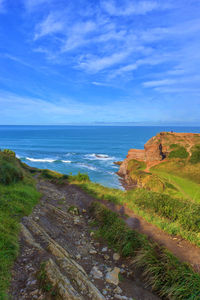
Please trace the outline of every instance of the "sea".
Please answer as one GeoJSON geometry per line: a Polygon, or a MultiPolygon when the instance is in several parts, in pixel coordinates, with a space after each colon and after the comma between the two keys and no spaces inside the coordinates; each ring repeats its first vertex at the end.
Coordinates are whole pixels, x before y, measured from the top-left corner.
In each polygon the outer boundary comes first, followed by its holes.
{"type": "Polygon", "coordinates": [[[162,131],[187,132],[200,133],[200,127],[155,126],[63,126],[2,126],[0,128],[0,149],[12,149],[22,161],[31,166],[43,169],[49,169],[57,171],[64,174],[68,174],[87,173],[92,181],[96,182],[109,187],[123,189],[120,182],[119,177],[115,174],[118,170],[118,166],[113,163],[116,161],[122,161],[126,156],[129,149],[132,148],[143,149],[146,142],[153,136],[162,131]]]}

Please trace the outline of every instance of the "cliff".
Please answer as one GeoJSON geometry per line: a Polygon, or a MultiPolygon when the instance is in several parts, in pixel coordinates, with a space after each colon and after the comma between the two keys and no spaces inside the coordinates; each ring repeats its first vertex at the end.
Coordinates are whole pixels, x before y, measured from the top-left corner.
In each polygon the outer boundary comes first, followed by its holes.
{"type": "MultiPolygon", "coordinates": [[[[143,169],[143,174],[144,172],[148,173],[150,168],[163,162],[168,160],[169,158],[173,158],[190,159],[192,155],[193,151],[196,146],[200,144],[200,134],[188,133],[161,132],[160,132],[155,136],[150,139],[144,146],[143,150],[134,149],[130,149],[126,158],[121,164],[118,173],[118,175],[124,178],[126,184],[130,185],[131,183],[138,185],[138,180],[136,180],[133,183],[134,168],[131,169],[129,165],[130,161],[144,162],[143,169]]],[[[136,168],[138,170],[140,169],[140,176],[141,174],[141,168],[136,168]]]]}

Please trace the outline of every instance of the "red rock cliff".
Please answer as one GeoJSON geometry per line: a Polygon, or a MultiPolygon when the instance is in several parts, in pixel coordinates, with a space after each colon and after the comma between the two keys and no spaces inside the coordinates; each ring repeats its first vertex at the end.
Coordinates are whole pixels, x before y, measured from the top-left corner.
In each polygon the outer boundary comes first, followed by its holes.
{"type": "Polygon", "coordinates": [[[155,136],[150,139],[144,146],[144,150],[130,149],[126,158],[122,163],[119,170],[118,174],[126,179],[127,175],[127,166],[129,161],[133,159],[146,162],[147,166],[147,170],[152,166],[164,160],[168,155],[172,149],[170,148],[172,144],[179,144],[180,146],[184,146],[190,155],[190,150],[192,146],[200,142],[200,134],[188,133],[161,132],[155,136]]]}

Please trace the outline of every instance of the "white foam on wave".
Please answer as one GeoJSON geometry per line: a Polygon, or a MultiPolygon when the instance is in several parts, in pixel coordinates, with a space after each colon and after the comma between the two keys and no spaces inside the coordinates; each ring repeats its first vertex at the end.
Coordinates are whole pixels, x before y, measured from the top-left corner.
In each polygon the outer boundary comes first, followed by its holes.
{"type": "Polygon", "coordinates": [[[85,158],[91,160],[114,160],[115,158],[105,154],[100,154],[92,153],[94,154],[89,154],[85,155],[85,158]]]}
{"type": "Polygon", "coordinates": [[[41,159],[32,158],[26,157],[26,161],[27,160],[34,162],[47,162],[51,163],[56,161],[57,160],[47,158],[41,159]]]}
{"type": "Polygon", "coordinates": [[[86,168],[93,171],[97,171],[97,168],[93,166],[92,166],[82,163],[77,164],[81,167],[86,168]]]}
{"type": "Polygon", "coordinates": [[[65,153],[67,154],[63,155],[68,157],[69,156],[76,155],[76,153],[74,152],[68,152],[70,153],[65,153]]]}
{"type": "Polygon", "coordinates": [[[71,161],[69,160],[60,160],[64,163],[71,163],[71,161]]]}

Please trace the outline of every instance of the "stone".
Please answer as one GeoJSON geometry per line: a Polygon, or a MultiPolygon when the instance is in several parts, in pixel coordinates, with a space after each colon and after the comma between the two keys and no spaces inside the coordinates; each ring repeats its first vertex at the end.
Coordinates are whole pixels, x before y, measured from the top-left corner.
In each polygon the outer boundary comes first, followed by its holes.
{"type": "Polygon", "coordinates": [[[76,257],[76,259],[81,259],[81,255],[79,254],[77,254],[76,257]]]}
{"type": "Polygon", "coordinates": [[[38,294],[39,290],[37,289],[31,292],[32,297],[33,296],[38,294]]]}
{"type": "Polygon", "coordinates": [[[74,224],[76,225],[80,224],[80,220],[79,217],[75,217],[74,220],[74,224]]]}
{"type": "Polygon", "coordinates": [[[113,256],[113,260],[118,261],[120,259],[120,255],[118,253],[114,253],[113,256]]]}
{"type": "Polygon", "coordinates": [[[129,300],[129,298],[125,296],[120,296],[122,295],[115,294],[114,297],[114,299],[125,300],[129,300]]]}
{"type": "Polygon", "coordinates": [[[112,271],[107,273],[106,276],[106,280],[107,282],[112,284],[117,285],[119,284],[119,278],[120,268],[116,267],[112,270],[112,271]]]}
{"type": "Polygon", "coordinates": [[[114,293],[117,294],[121,294],[122,293],[122,289],[118,286],[114,289],[114,293]]]}
{"type": "Polygon", "coordinates": [[[109,258],[109,255],[105,254],[104,257],[105,260],[109,260],[110,256],[109,258]]]}
{"type": "Polygon", "coordinates": [[[92,231],[90,234],[91,237],[94,236],[94,232],[92,231]]]}
{"type": "Polygon", "coordinates": [[[105,248],[102,248],[102,252],[107,252],[108,248],[107,247],[103,247],[105,248]]]}
{"type": "Polygon", "coordinates": [[[103,273],[95,266],[94,266],[91,271],[90,274],[96,279],[101,279],[103,277],[103,273]]]}
{"type": "Polygon", "coordinates": [[[104,289],[103,292],[102,290],[103,295],[107,295],[108,292],[104,289]]]}
{"type": "Polygon", "coordinates": [[[98,253],[97,252],[95,249],[94,249],[92,249],[88,252],[93,255],[98,253]]]}

